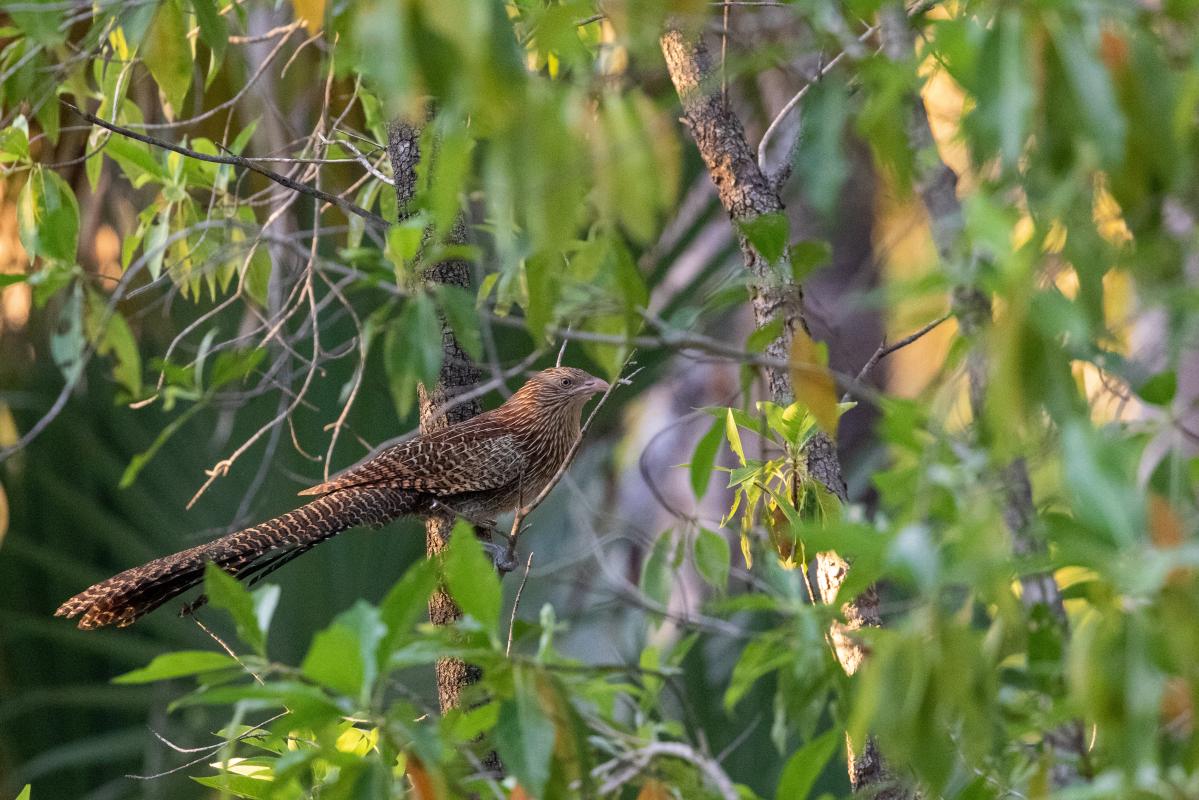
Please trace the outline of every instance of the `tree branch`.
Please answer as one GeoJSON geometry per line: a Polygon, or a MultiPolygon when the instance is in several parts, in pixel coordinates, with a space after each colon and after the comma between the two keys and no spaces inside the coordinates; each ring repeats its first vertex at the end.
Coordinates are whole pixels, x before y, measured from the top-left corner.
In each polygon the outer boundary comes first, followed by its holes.
{"type": "MultiPolygon", "coordinates": [[[[740,224],[766,214],[781,213],[784,209],[775,184],[766,177],[747,142],[741,122],[722,98],[706,45],[700,37],[677,28],[665,31],[660,40],[668,71],[683,105],[685,125],[689,128],[723,205],[734,223],[740,224]]],[[[767,346],[765,356],[790,364],[790,347],[796,326],[804,326],[801,288],[790,279],[791,271],[788,255],[772,266],[743,236],[739,238],[750,285],[755,319],[759,329],[781,320],[781,334],[767,346]]],[[[846,621],[835,623],[831,634],[842,667],[851,674],[865,657],[865,650],[851,631],[864,625],[881,625],[876,592],[867,590],[841,608],[846,621]]],[[[877,752],[871,739],[862,753],[854,753],[850,747],[849,774],[855,790],[869,789],[885,800],[907,798],[907,792],[894,781],[877,752]]],[[[835,445],[823,432],[808,441],[803,454],[807,473],[845,503],[848,497],[835,445]]],[[[833,604],[849,565],[833,552],[817,558],[817,571],[825,601],[833,604]]],[[[771,397],[777,404],[788,405],[793,395],[789,369],[771,368],[767,374],[771,397]]]]}
{"type": "Polygon", "coordinates": [[[183,155],[190,158],[206,162],[236,166],[255,172],[289,189],[329,203],[348,213],[356,215],[382,229],[388,228],[391,224],[380,216],[340,197],[300,182],[261,166],[250,159],[235,155],[218,156],[206,154],[106,121],[65,101],[59,102],[87,121],[122,136],[183,155]]]}
{"type": "MultiPolygon", "coordinates": [[[[442,319],[443,359],[438,381],[434,387],[419,387],[420,432],[428,433],[475,416],[481,411],[475,398],[447,407],[447,402],[476,388],[480,377],[479,370],[461,348],[448,324],[442,319]]],[[[395,121],[389,126],[387,150],[392,164],[400,221],[409,216],[416,191],[416,167],[421,158],[419,128],[401,121],[395,121]]],[[[477,667],[455,658],[445,658],[438,661],[435,669],[440,709],[444,713],[459,706],[463,689],[481,678],[481,672],[477,667]]],[[[469,266],[465,261],[451,260],[425,266],[421,278],[428,284],[448,284],[466,288],[470,282],[469,266]]],[[[429,517],[426,523],[426,557],[437,559],[447,546],[454,521],[452,516],[429,517]]],[[[462,613],[444,587],[438,587],[429,598],[430,621],[435,625],[447,625],[462,617],[462,613]]],[[[449,235],[454,244],[463,244],[466,240],[466,223],[459,217],[449,235]]],[[[492,754],[487,765],[489,769],[500,770],[498,759],[492,754]]]]}

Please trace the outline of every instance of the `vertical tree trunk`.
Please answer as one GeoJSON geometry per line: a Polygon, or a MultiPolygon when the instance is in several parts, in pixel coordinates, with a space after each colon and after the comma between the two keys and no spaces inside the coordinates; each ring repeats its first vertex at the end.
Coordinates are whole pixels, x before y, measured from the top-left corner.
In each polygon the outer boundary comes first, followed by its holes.
{"type": "MultiPolygon", "coordinates": [[[[449,399],[477,385],[480,372],[459,345],[451,329],[442,321],[443,359],[437,384],[430,389],[422,385],[419,390],[420,428],[424,434],[470,418],[481,411],[477,400],[463,403],[442,414],[434,414],[435,409],[449,399]]],[[[388,127],[388,152],[393,169],[400,220],[410,215],[416,182],[416,166],[420,159],[420,129],[397,120],[388,127]]],[[[478,668],[458,659],[446,658],[438,661],[436,670],[439,704],[443,713],[458,706],[463,688],[481,677],[478,668]]],[[[424,282],[446,284],[468,288],[470,281],[469,265],[463,260],[447,260],[428,266],[422,273],[424,282]]],[[[454,519],[447,516],[431,518],[426,522],[426,556],[436,558],[446,547],[454,519]]],[[[445,589],[439,587],[431,596],[429,602],[430,621],[436,625],[446,625],[461,617],[462,613],[445,589]]],[[[465,221],[459,216],[451,233],[451,244],[466,244],[465,221]]]]}
{"type": "MultiPolygon", "coordinates": [[[[931,235],[940,259],[944,264],[962,256],[963,213],[956,194],[958,175],[940,159],[922,98],[916,93],[910,98],[911,108],[907,132],[911,148],[920,155],[914,185],[928,213],[931,235]]],[[[1045,543],[1037,536],[1037,518],[1027,463],[1018,457],[994,472],[999,487],[1002,517],[1010,535],[1014,554],[1025,557],[1045,551],[1045,543]]],[[[1078,782],[1086,770],[1086,741],[1081,723],[1073,721],[1043,733],[1046,748],[1064,758],[1055,759],[1051,777],[1057,787],[1078,782]]],[[[1070,633],[1061,593],[1052,572],[1021,575],[1021,602],[1030,613],[1039,608],[1047,609],[1065,637],[1070,633]]],[[[968,282],[955,288],[951,305],[963,335],[974,340],[992,321],[991,298],[977,286],[968,282]]],[[[883,46],[888,57],[897,62],[913,58],[914,31],[903,4],[896,2],[881,9],[879,19],[883,46]]],[[[967,356],[968,393],[975,429],[984,423],[986,397],[989,391],[990,367],[987,351],[976,345],[967,356]]]]}
{"type": "MultiPolygon", "coordinates": [[[[663,34],[660,41],[667,68],[684,110],[684,119],[717,190],[720,201],[735,224],[784,209],[777,189],[762,172],[746,139],[741,122],[724,100],[707,47],[699,35],[672,28],[663,34]]],[[[761,328],[781,318],[782,332],[765,350],[769,356],[787,361],[796,326],[804,326],[801,287],[790,280],[790,263],[772,266],[741,236],[740,244],[749,278],[756,324],[761,328]]],[[[847,623],[836,623],[831,633],[840,664],[851,675],[867,655],[852,632],[864,625],[877,626],[881,623],[876,593],[868,590],[842,608],[847,623]]],[[[860,754],[850,750],[849,775],[855,791],[869,791],[882,800],[898,800],[910,796],[905,788],[896,784],[871,740],[860,754]]],[[[822,433],[811,440],[804,454],[807,473],[846,503],[847,493],[834,443],[822,433]]],[[[834,603],[849,566],[833,552],[817,559],[817,578],[824,602],[834,603]]],[[[770,369],[767,376],[770,393],[775,403],[788,404],[794,399],[790,376],[786,370],[770,369]]]]}

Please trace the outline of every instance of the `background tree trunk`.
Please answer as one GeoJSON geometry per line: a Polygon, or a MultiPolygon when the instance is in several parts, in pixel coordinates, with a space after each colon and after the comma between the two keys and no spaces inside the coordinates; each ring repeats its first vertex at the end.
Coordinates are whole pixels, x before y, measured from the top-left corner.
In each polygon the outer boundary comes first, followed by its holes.
{"type": "MultiPolygon", "coordinates": [[[[778,188],[762,172],[747,141],[742,124],[729,107],[716,79],[708,49],[698,34],[670,29],[660,39],[668,71],[684,108],[684,119],[715,185],[720,201],[735,224],[766,214],[784,211],[778,188]]],[[[749,277],[755,320],[759,329],[781,318],[782,332],[766,349],[767,356],[788,360],[795,327],[804,325],[801,287],[783,276],[791,275],[790,263],[772,266],[741,236],[740,245],[749,277]]],[[[854,674],[867,653],[851,632],[865,625],[881,625],[877,594],[870,589],[842,608],[847,623],[834,623],[832,637],[839,661],[848,674],[854,674]]],[[[855,791],[869,790],[880,800],[897,800],[910,796],[905,788],[897,784],[881,759],[871,740],[860,753],[849,747],[849,776],[855,791]]],[[[848,497],[835,445],[825,434],[819,434],[809,441],[804,453],[807,472],[845,503],[848,497]]],[[[847,573],[848,564],[833,552],[817,559],[817,579],[824,602],[834,602],[847,573]]],[[[787,370],[771,369],[767,373],[770,395],[776,403],[789,404],[795,396],[787,370]]]]}
{"type": "MultiPolygon", "coordinates": [[[[420,386],[420,429],[424,434],[470,418],[480,413],[479,403],[475,400],[457,405],[444,414],[435,414],[435,410],[449,399],[476,386],[480,372],[459,345],[450,327],[442,320],[443,358],[438,383],[431,389],[420,386]]],[[[416,166],[420,159],[420,129],[405,122],[397,121],[389,125],[388,152],[393,168],[400,220],[409,215],[416,185],[416,166]]],[[[437,661],[436,672],[439,704],[443,713],[458,706],[463,688],[481,677],[478,668],[457,659],[448,658],[437,661]]],[[[469,265],[463,260],[447,260],[429,266],[421,273],[425,282],[447,284],[468,288],[470,283],[469,265]]],[[[426,556],[434,559],[445,549],[454,521],[451,516],[429,518],[426,524],[426,556]]],[[[461,617],[462,613],[444,588],[440,588],[429,597],[429,620],[436,625],[446,625],[461,617]]],[[[466,223],[460,216],[451,233],[452,244],[466,243],[466,223]]]]}

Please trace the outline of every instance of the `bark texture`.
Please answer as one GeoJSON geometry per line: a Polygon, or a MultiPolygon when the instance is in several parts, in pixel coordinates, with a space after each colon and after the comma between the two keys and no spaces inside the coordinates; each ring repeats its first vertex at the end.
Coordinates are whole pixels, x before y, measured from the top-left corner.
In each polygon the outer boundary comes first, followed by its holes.
{"type": "MultiPolygon", "coordinates": [[[[728,106],[720,90],[708,49],[699,34],[674,27],[663,34],[660,41],[667,68],[683,107],[684,122],[693,137],[725,210],[736,225],[766,214],[781,212],[784,207],[777,187],[763,174],[747,141],[741,121],[728,106]]],[[[762,327],[781,319],[781,334],[765,350],[769,356],[787,361],[796,326],[806,326],[803,315],[801,287],[790,279],[791,271],[788,261],[772,267],[743,236],[738,238],[748,274],[756,326],[762,327]]],[[[851,675],[867,655],[853,631],[865,625],[880,625],[877,597],[871,590],[842,607],[846,623],[838,623],[831,632],[839,661],[851,675]]],[[[861,753],[850,752],[849,774],[855,790],[868,791],[881,800],[897,800],[911,796],[895,782],[870,741],[861,753]]],[[[834,443],[822,433],[809,442],[804,454],[806,470],[845,503],[849,499],[834,443]]],[[[825,553],[817,558],[817,579],[825,602],[835,602],[849,565],[834,553],[825,553]]],[[[794,396],[788,371],[774,368],[766,374],[773,401],[788,405],[794,396]]]]}
{"type": "MultiPolygon", "coordinates": [[[[923,101],[918,93],[913,93],[907,133],[916,158],[915,187],[928,214],[932,239],[943,264],[971,255],[963,252],[964,217],[956,193],[958,175],[940,159],[923,101]]],[[[1016,555],[1025,557],[1045,552],[1045,543],[1037,536],[1037,518],[1027,463],[1018,457],[994,472],[1000,491],[1002,516],[1016,555]]],[[[1053,780],[1058,787],[1078,782],[1086,763],[1086,739],[1080,723],[1071,722],[1043,734],[1047,746],[1064,758],[1054,759],[1053,780]]],[[[975,340],[992,321],[991,298],[974,284],[964,284],[953,289],[952,308],[962,335],[975,340]]],[[[1030,613],[1042,607],[1048,610],[1065,637],[1068,633],[1068,623],[1059,587],[1052,573],[1037,573],[1020,576],[1022,603],[1030,613]]],[[[914,30],[902,3],[892,4],[879,11],[884,50],[892,60],[903,61],[913,58],[914,30]]],[[[991,368],[986,350],[976,345],[967,356],[968,393],[976,430],[984,426],[991,368]]]]}
{"type": "MultiPolygon", "coordinates": [[[[448,399],[477,385],[481,373],[459,345],[450,327],[442,320],[443,359],[438,382],[431,390],[420,386],[420,430],[426,434],[477,415],[481,408],[476,400],[453,407],[447,414],[433,414],[434,410],[448,399]]],[[[416,166],[420,159],[420,129],[408,123],[398,120],[389,126],[388,151],[393,170],[400,220],[412,214],[411,206],[416,187],[416,166]]],[[[439,704],[443,713],[458,706],[463,688],[480,678],[479,669],[460,660],[447,658],[438,661],[436,670],[439,704]]],[[[470,287],[469,264],[460,260],[450,260],[431,265],[422,272],[425,282],[470,287]]],[[[451,516],[429,518],[426,524],[426,553],[429,558],[438,558],[447,545],[453,521],[451,516]]],[[[429,602],[430,621],[436,625],[446,625],[461,617],[462,613],[445,590],[441,587],[431,595],[429,602]]],[[[453,243],[466,243],[465,222],[459,218],[451,235],[453,243]]]]}

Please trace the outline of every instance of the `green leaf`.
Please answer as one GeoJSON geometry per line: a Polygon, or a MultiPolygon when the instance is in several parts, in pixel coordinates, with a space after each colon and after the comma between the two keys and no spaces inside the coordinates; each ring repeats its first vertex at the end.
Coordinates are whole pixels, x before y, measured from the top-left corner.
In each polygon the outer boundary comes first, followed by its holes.
{"type": "Polygon", "coordinates": [[[802,130],[794,161],[797,182],[807,202],[824,217],[830,217],[838,204],[842,188],[850,172],[845,150],[845,127],[849,114],[849,94],[847,86],[836,72],[812,85],[803,105],[802,130]]]}
{"type": "Polygon", "coordinates": [[[387,626],[381,621],[380,610],[360,599],[350,610],[338,616],[329,627],[317,633],[301,667],[305,676],[338,692],[357,699],[365,704],[370,696],[379,673],[377,654],[379,644],[387,632],[387,626]]]}
{"type": "Polygon", "coordinates": [[[112,682],[119,684],[139,684],[182,677],[231,668],[240,668],[238,662],[223,653],[211,651],[198,651],[190,650],[166,653],[156,657],[145,667],[125,673],[114,678],[112,682]]]}
{"type": "Polygon", "coordinates": [[[481,330],[473,293],[459,287],[440,283],[436,288],[442,312],[458,343],[471,358],[477,361],[483,357],[481,330]]]}
{"type": "Polygon", "coordinates": [[[1094,430],[1086,422],[1072,422],[1063,427],[1061,443],[1066,485],[1070,492],[1076,517],[1096,530],[1109,534],[1113,543],[1127,546],[1143,535],[1146,517],[1145,496],[1137,488],[1121,442],[1107,440],[1103,434],[1094,430]]]}
{"type": "Polygon", "coordinates": [[[742,234],[766,261],[773,265],[779,262],[787,250],[789,231],[789,225],[786,215],[780,212],[773,212],[737,222],[737,226],[742,234]]]}
{"type": "Polygon", "coordinates": [[[718,451],[724,435],[724,423],[717,419],[697,444],[692,456],[689,468],[691,486],[697,498],[703,497],[706,492],[715,463],[718,451]]]}
{"type": "Polygon", "coordinates": [[[695,538],[694,551],[696,566],[701,577],[708,583],[720,591],[724,590],[727,585],[731,561],[729,545],[725,538],[719,534],[705,528],[700,528],[695,538]]]}
{"type": "Polygon", "coordinates": [[[1153,375],[1136,387],[1136,393],[1145,402],[1159,406],[1168,406],[1175,397],[1177,390],[1177,375],[1175,371],[1169,370],[1153,375]]]}
{"type": "Polygon", "coordinates": [[[797,283],[802,283],[810,274],[831,261],[832,249],[828,242],[817,240],[803,240],[790,247],[790,256],[793,280],[797,283]]]}
{"type": "Polygon", "coordinates": [[[383,657],[387,656],[426,614],[428,599],[438,583],[437,564],[433,560],[423,559],[414,563],[394,585],[380,604],[380,619],[387,626],[389,633],[386,642],[382,647],[383,657]]]}
{"type": "Polygon", "coordinates": [[[411,282],[412,263],[420,252],[425,233],[425,223],[421,217],[412,217],[399,224],[391,226],[388,230],[386,240],[385,255],[392,263],[396,271],[397,285],[403,286],[411,282]]]}
{"type": "Polygon", "coordinates": [[[1075,97],[1075,104],[1088,134],[1099,147],[1105,161],[1110,164],[1118,162],[1123,155],[1126,130],[1126,121],[1117,101],[1110,78],[1103,64],[1091,50],[1083,30],[1063,24],[1049,24],[1049,28],[1066,77],[1075,97]]]}
{"type": "Polygon", "coordinates": [[[266,356],[267,352],[265,348],[256,348],[243,351],[227,350],[221,351],[214,360],[208,383],[208,389],[213,390],[234,382],[240,381],[252,373],[266,356]]]}
{"type": "Polygon", "coordinates": [[[98,293],[89,292],[87,300],[86,326],[88,339],[96,343],[97,353],[114,358],[113,377],[125,390],[130,398],[140,397],[142,386],[141,360],[137,342],[124,317],[115,310],[108,315],[107,322],[101,330],[107,305],[106,299],[98,293]]]}
{"type": "Polygon", "coordinates": [[[194,403],[162,429],[148,448],[144,451],[133,456],[123,472],[118,484],[118,489],[126,489],[134,483],[141,470],[150,462],[165,443],[193,416],[207,406],[202,403],[194,403]]]}
{"type": "Polygon", "coordinates": [[[446,552],[443,568],[445,580],[450,593],[463,611],[478,620],[492,637],[497,635],[502,595],[500,584],[493,563],[485,554],[470,525],[460,519],[453,530],[449,547],[446,552]]]}
{"type": "Polygon", "coordinates": [[[841,730],[835,727],[809,741],[789,758],[783,769],[776,792],[776,800],[802,800],[808,797],[817,779],[838,748],[844,736],[841,730]]]}
{"type": "Polygon", "coordinates": [[[461,209],[460,197],[469,174],[474,143],[464,126],[454,125],[443,129],[435,150],[435,158],[422,160],[417,166],[418,173],[423,175],[426,164],[431,166],[429,184],[424,187],[426,194],[423,202],[429,210],[438,241],[451,229],[461,209]]]}
{"type": "Polygon", "coordinates": [[[19,115],[5,130],[0,131],[0,162],[9,162],[23,159],[29,156],[29,137],[28,122],[23,115],[19,115]]]}
{"type": "Polygon", "coordinates": [[[279,794],[278,787],[267,770],[251,775],[244,775],[226,771],[214,776],[188,776],[196,783],[220,791],[220,796],[232,796],[249,800],[266,800],[279,794]]]}
{"type": "Polygon", "coordinates": [[[1025,47],[1032,37],[1026,37],[1023,20],[1018,9],[1009,6],[1000,11],[983,45],[979,60],[975,91],[978,101],[972,116],[976,118],[984,141],[998,149],[1005,165],[1014,166],[1023,151],[1027,134],[1029,117],[1035,99],[1031,72],[1025,47]]]}
{"type": "Polygon", "coordinates": [[[761,677],[793,662],[795,655],[774,636],[761,636],[750,641],[744,649],[735,666],[724,696],[724,705],[726,710],[731,712],[744,696],[761,677]]]}
{"type": "Polygon", "coordinates": [[[77,372],[82,366],[82,356],[86,345],[83,320],[83,291],[81,283],[75,283],[60,310],[50,342],[51,356],[68,382],[74,380],[77,372]]]}
{"type": "Polygon", "coordinates": [[[17,796],[14,800],[31,800],[31,785],[27,784],[17,796]]]}
{"type": "Polygon", "coordinates": [[[560,268],[556,268],[552,262],[559,258],[555,255],[539,254],[524,260],[524,273],[527,286],[527,299],[525,303],[526,325],[535,342],[541,343],[546,341],[546,329],[554,320],[554,310],[557,300],[561,283],[559,276],[560,268]]]}
{"type": "Polygon", "coordinates": [[[264,709],[284,707],[290,711],[289,723],[302,727],[313,722],[323,725],[339,720],[348,711],[334,703],[323,689],[306,682],[286,681],[268,681],[264,684],[252,683],[209,687],[184,696],[172,704],[172,708],[202,705],[220,705],[240,703],[248,710],[264,709]]]}
{"type": "Polygon", "coordinates": [[[504,764],[530,797],[541,797],[549,777],[556,736],[554,723],[542,709],[535,675],[518,665],[514,670],[515,697],[502,703],[495,731],[496,748],[504,764]]]}
{"type": "Polygon", "coordinates": [[[667,529],[660,534],[643,566],[640,581],[640,588],[647,597],[659,605],[665,605],[670,591],[672,573],[670,556],[673,542],[672,529],[667,529]]]}
{"type": "Polygon", "coordinates": [[[438,377],[443,356],[442,329],[433,300],[425,293],[418,293],[409,300],[397,320],[388,326],[384,338],[384,361],[391,393],[400,417],[406,416],[416,400],[417,384],[433,385],[438,377]]]}
{"type": "Polygon", "coordinates": [[[413,297],[405,307],[403,327],[408,334],[409,351],[414,359],[416,377],[427,386],[433,386],[438,379],[443,356],[442,339],[442,327],[433,301],[428,295],[421,293],[413,297]]]}
{"type": "MultiPolygon", "coordinates": [[[[233,617],[239,638],[254,649],[260,655],[265,656],[266,634],[258,613],[260,605],[247,589],[234,578],[209,561],[205,568],[204,587],[212,606],[226,610],[233,617]]],[[[262,595],[261,591],[254,594],[261,596],[263,600],[269,600],[271,595],[262,595]]],[[[277,598],[278,587],[263,587],[274,590],[274,597],[277,598]]],[[[261,603],[264,607],[269,604],[261,603]]]]}
{"type": "Polygon", "coordinates": [[[778,316],[763,326],[755,329],[747,338],[745,348],[747,352],[756,353],[761,353],[783,333],[783,317],[778,316]]]}
{"type": "Polygon", "coordinates": [[[209,69],[209,77],[213,76],[223,60],[228,40],[228,28],[224,17],[219,14],[214,0],[191,0],[199,27],[200,38],[210,49],[212,53],[209,69]]]}
{"type": "Polygon", "coordinates": [[[29,277],[27,274],[21,273],[7,273],[3,274],[0,274],[0,289],[18,283],[27,281],[29,277]]]}
{"type": "Polygon", "coordinates": [[[739,462],[742,466],[746,466],[747,462],[741,440],[736,417],[731,408],[727,410],[725,422],[725,435],[728,440],[730,448],[737,457],[739,462]]]}
{"type": "Polygon", "coordinates": [[[193,68],[191,49],[188,45],[188,31],[186,21],[179,0],[166,0],[159,5],[153,22],[140,51],[142,59],[162,91],[173,113],[178,113],[191,85],[193,68]]]}
{"type": "Polygon", "coordinates": [[[79,210],[75,196],[69,185],[55,173],[39,165],[34,167],[19,197],[17,210],[20,241],[30,258],[39,257],[59,260],[73,264],[76,260],[79,226],[79,210]]]}

